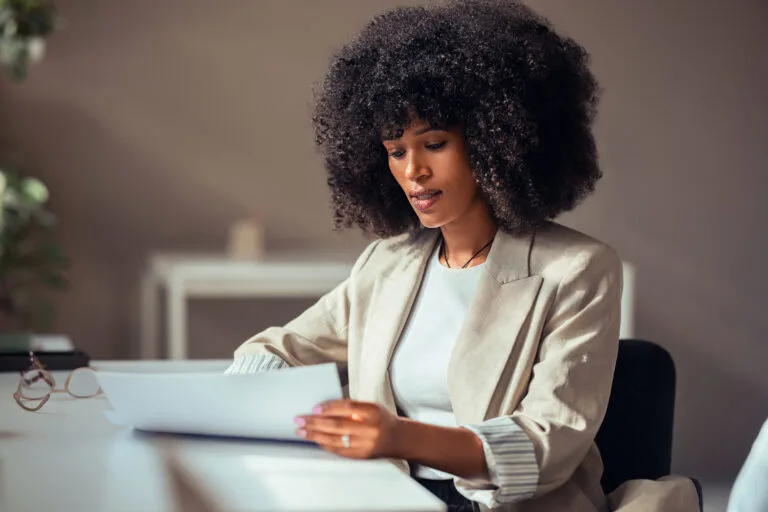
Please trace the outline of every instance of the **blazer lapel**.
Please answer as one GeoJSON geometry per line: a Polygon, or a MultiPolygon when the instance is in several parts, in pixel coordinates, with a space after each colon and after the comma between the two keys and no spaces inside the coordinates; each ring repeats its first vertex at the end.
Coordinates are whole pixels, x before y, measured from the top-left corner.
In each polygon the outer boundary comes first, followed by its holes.
{"type": "Polygon", "coordinates": [[[426,232],[413,250],[407,254],[390,275],[382,275],[376,281],[368,320],[363,336],[365,341],[361,355],[361,372],[359,376],[358,396],[360,400],[375,401],[395,412],[396,408],[389,372],[389,367],[392,355],[399,340],[419,290],[428,261],[437,240],[436,233],[426,232]]]}
{"type": "Polygon", "coordinates": [[[528,319],[539,292],[542,282],[541,276],[530,276],[528,265],[532,235],[514,237],[500,231],[486,261],[486,270],[481,279],[450,359],[448,373],[449,390],[455,415],[459,423],[484,422],[497,388],[506,389],[509,384],[500,382],[509,359],[518,357],[518,337],[528,319]]]}

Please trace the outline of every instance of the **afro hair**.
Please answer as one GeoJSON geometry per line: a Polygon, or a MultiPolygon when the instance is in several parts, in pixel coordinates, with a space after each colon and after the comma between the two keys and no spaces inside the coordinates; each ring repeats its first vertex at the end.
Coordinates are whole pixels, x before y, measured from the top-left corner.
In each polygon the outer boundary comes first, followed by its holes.
{"type": "Polygon", "coordinates": [[[375,16],[353,40],[336,52],[324,79],[318,84],[312,121],[315,137],[327,170],[336,230],[356,226],[381,238],[420,230],[419,220],[390,171],[382,139],[399,133],[416,117],[435,127],[461,126],[464,135],[467,157],[479,187],[499,228],[512,234],[533,230],[541,223],[575,207],[594,187],[601,175],[592,128],[600,89],[588,66],[590,56],[572,39],[556,34],[549,22],[518,1],[486,0],[459,0],[440,5],[395,8],[375,16]]]}

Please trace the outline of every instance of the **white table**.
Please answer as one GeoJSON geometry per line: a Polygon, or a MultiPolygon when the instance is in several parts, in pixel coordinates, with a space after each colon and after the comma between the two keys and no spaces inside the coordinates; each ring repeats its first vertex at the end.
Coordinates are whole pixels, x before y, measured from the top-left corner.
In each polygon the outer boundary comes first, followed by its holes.
{"type": "Polygon", "coordinates": [[[357,254],[322,253],[302,251],[270,254],[263,262],[253,262],[232,260],[223,255],[185,254],[156,254],[150,257],[145,271],[141,279],[141,359],[151,359],[158,358],[159,302],[159,290],[164,289],[166,293],[165,302],[167,355],[170,360],[186,360],[188,351],[187,320],[187,301],[192,298],[274,298],[317,297],[331,290],[349,276],[357,254]]]}
{"type": "MultiPolygon", "coordinates": [[[[17,374],[0,373],[0,510],[12,512],[47,512],[180,511],[191,512],[279,510],[302,511],[445,511],[443,504],[393,465],[383,460],[359,461],[341,458],[309,445],[143,434],[111,424],[102,414],[109,401],[103,398],[79,400],[57,393],[37,414],[19,408],[12,397],[17,381],[17,374]]],[[[94,367],[154,371],[183,363],[183,370],[222,371],[230,361],[151,362],[93,362],[94,367]]],[[[62,383],[66,372],[53,372],[62,383]]]]}

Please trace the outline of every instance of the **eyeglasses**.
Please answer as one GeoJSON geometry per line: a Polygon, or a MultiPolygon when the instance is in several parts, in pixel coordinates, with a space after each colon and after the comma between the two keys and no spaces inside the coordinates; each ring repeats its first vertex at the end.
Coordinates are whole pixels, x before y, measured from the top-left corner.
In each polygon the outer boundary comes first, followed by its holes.
{"type": "Polygon", "coordinates": [[[53,376],[31,351],[29,352],[30,360],[30,368],[22,372],[16,391],[13,396],[19,406],[28,411],[36,411],[43,407],[53,393],[66,393],[78,399],[95,397],[103,392],[95,377],[93,369],[86,367],[77,368],[68,375],[62,388],[57,388],[55,380],[53,376]]]}

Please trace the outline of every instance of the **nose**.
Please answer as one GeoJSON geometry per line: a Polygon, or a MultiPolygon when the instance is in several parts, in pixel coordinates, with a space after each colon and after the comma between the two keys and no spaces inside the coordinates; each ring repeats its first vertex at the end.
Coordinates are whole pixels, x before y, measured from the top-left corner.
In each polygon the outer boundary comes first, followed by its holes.
{"type": "Polygon", "coordinates": [[[405,177],[410,180],[418,182],[431,174],[431,170],[428,165],[425,164],[419,156],[416,151],[413,151],[408,153],[405,172],[405,177]]]}

